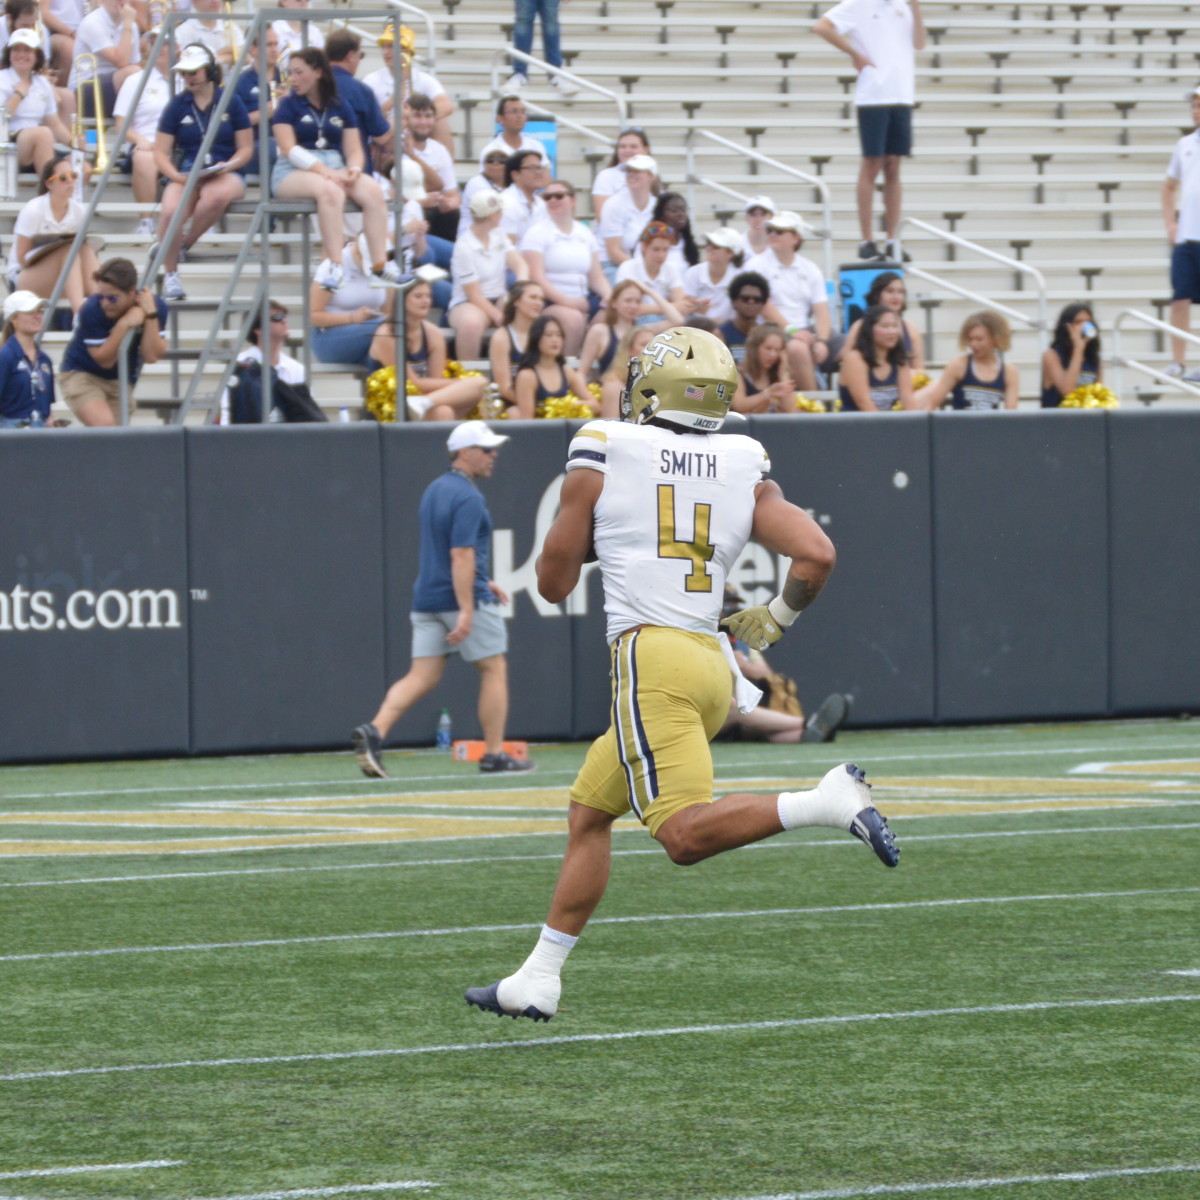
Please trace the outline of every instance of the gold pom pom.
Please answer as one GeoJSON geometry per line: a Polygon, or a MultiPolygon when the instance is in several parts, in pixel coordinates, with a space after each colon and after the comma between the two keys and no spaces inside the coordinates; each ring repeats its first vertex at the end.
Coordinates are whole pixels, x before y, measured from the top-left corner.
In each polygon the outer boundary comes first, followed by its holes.
{"type": "Polygon", "coordinates": [[[1103,408],[1110,409],[1119,407],[1119,400],[1113,392],[1101,383],[1097,382],[1092,384],[1078,387],[1064,397],[1060,403],[1060,407],[1069,408],[1103,408]]]}
{"type": "Polygon", "coordinates": [[[454,360],[447,360],[443,373],[443,377],[449,379],[460,378],[463,374],[463,368],[461,362],[454,360]]]}
{"type": "Polygon", "coordinates": [[[913,375],[912,386],[914,391],[918,390],[928,385],[932,382],[931,376],[925,372],[920,372],[913,375]]]}
{"type": "Polygon", "coordinates": [[[602,400],[602,385],[598,382],[592,382],[587,384],[587,389],[594,400],[598,403],[602,400]]]}
{"type": "Polygon", "coordinates": [[[554,419],[591,419],[594,415],[590,407],[571,393],[560,396],[548,398],[538,408],[536,414],[537,418],[554,419]]]}
{"type": "Polygon", "coordinates": [[[799,412],[822,413],[826,411],[825,405],[820,401],[812,399],[801,393],[796,393],[794,398],[795,402],[795,411],[799,412]]]}
{"type": "Polygon", "coordinates": [[[379,369],[370,375],[365,382],[366,409],[379,423],[393,423],[396,419],[396,367],[390,366],[379,369]]]}

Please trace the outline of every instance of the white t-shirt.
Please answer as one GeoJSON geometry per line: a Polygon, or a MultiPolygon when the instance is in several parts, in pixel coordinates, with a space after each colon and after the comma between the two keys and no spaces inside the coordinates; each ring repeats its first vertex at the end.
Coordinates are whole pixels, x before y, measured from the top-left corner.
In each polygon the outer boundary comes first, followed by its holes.
{"type": "Polygon", "coordinates": [[[1168,178],[1180,181],[1177,196],[1179,218],[1177,243],[1200,240],[1200,130],[1180,138],[1176,144],[1166,173],[1168,178]]]}
{"type": "Polygon", "coordinates": [[[494,185],[485,175],[479,174],[470,178],[462,189],[462,206],[464,210],[469,210],[470,201],[479,192],[493,191],[503,195],[503,187],[494,185]]]}
{"type": "MultiPolygon", "coordinates": [[[[8,17],[0,17],[0,49],[7,45],[11,37],[12,29],[8,17]]],[[[49,62],[51,51],[50,34],[48,29],[39,22],[37,28],[41,33],[43,51],[47,61],[49,62]]]]}
{"type": "Polygon", "coordinates": [[[434,170],[438,174],[443,191],[457,191],[457,186],[454,163],[450,153],[443,144],[430,137],[420,149],[412,141],[410,148],[412,154],[434,170]]]}
{"type": "Polygon", "coordinates": [[[668,258],[661,267],[657,278],[651,280],[644,259],[639,255],[624,262],[617,268],[616,283],[628,279],[633,279],[650,289],[663,300],[670,302],[670,292],[675,288],[684,286],[682,276],[677,265],[668,258]]]}
{"type": "Polygon", "coordinates": [[[818,304],[827,303],[828,299],[823,274],[815,264],[797,254],[789,267],[785,266],[771,249],[751,258],[744,266],[742,270],[757,272],[768,280],[771,291],[770,300],[779,310],[789,324],[803,328],[811,328],[813,308],[818,304]]]}
{"type": "Polygon", "coordinates": [[[597,238],[600,247],[601,261],[606,263],[611,261],[606,250],[606,239],[614,237],[620,238],[620,243],[627,254],[632,254],[643,230],[652,218],[655,202],[654,196],[649,196],[644,208],[639,209],[627,189],[611,197],[604,206],[597,232],[597,238]]]}
{"type": "Polygon", "coordinates": [[[513,248],[504,232],[498,227],[491,231],[486,243],[481,242],[473,226],[460,230],[455,243],[451,261],[452,292],[450,308],[467,301],[465,285],[473,282],[479,285],[485,298],[495,303],[506,293],[507,255],[513,248]]]}
{"type": "Polygon", "coordinates": [[[588,275],[598,248],[594,234],[580,222],[575,221],[569,232],[564,232],[551,220],[547,218],[532,225],[520,241],[521,252],[532,251],[542,254],[544,269],[548,283],[562,293],[572,297],[585,296],[589,293],[588,275]]]}
{"type": "Polygon", "coordinates": [[[858,74],[855,91],[855,104],[859,106],[884,105],[913,105],[915,101],[915,50],[913,44],[913,19],[908,0],[842,0],[825,13],[839,34],[847,38],[854,48],[867,56],[876,65],[864,69],[858,74]]]}
{"type": "Polygon", "coordinates": [[[704,261],[687,268],[683,276],[684,293],[691,298],[709,300],[709,304],[703,315],[718,322],[732,319],[734,312],[728,290],[735,276],[741,272],[731,263],[722,279],[716,284],[712,283],[708,262],[704,261]]]}
{"type": "MultiPolygon", "coordinates": [[[[245,35],[236,22],[217,13],[215,26],[211,29],[197,17],[190,18],[179,25],[176,31],[176,45],[181,48],[191,43],[199,43],[204,45],[216,55],[230,47],[230,28],[233,34],[232,52],[239,55],[245,35]]],[[[281,62],[286,62],[281,51],[281,62]]]]}
{"type": "Polygon", "coordinates": [[[17,257],[18,236],[33,238],[48,235],[74,234],[79,228],[86,210],[84,203],[74,199],[69,202],[65,218],[61,222],[55,219],[52,212],[50,196],[46,194],[32,198],[21,208],[14,225],[7,266],[10,277],[21,270],[22,266],[17,257]]]}
{"type": "MultiPolygon", "coordinates": [[[[111,75],[116,69],[111,61],[98,52],[116,46],[121,39],[123,28],[121,19],[114,21],[103,7],[91,10],[80,22],[76,30],[75,39],[74,58],[69,80],[70,90],[75,90],[77,82],[77,65],[84,52],[96,55],[96,70],[101,77],[111,75]]],[[[132,31],[131,42],[132,50],[130,64],[141,63],[138,29],[135,25],[132,31]]]]}
{"type": "Polygon", "coordinates": [[[325,311],[339,313],[356,311],[360,307],[365,307],[383,312],[388,289],[371,287],[366,272],[359,262],[351,245],[347,244],[344,248],[342,256],[344,275],[342,286],[328,295],[325,311]]]}
{"type": "MultiPolygon", "coordinates": [[[[88,11],[86,0],[51,0],[49,8],[51,14],[63,21],[69,28],[76,29],[88,11]]],[[[176,3],[176,9],[182,9],[183,5],[176,3]]],[[[188,0],[188,7],[190,7],[190,0],[188,0]]]]}
{"type": "Polygon", "coordinates": [[[531,201],[527,200],[523,192],[513,184],[505,188],[501,195],[503,206],[503,214],[500,228],[515,244],[519,243],[530,226],[548,215],[545,203],[539,195],[534,195],[531,201]]]}
{"type": "MultiPolygon", "coordinates": [[[[153,70],[150,75],[140,97],[130,125],[130,131],[154,142],[162,112],[172,96],[170,83],[159,71],[153,70]]],[[[118,125],[129,110],[141,76],[135,74],[128,77],[122,85],[114,105],[114,118],[118,125]]]]}
{"type": "Polygon", "coordinates": [[[529,135],[522,134],[520,146],[514,149],[499,135],[485,144],[480,153],[479,160],[480,170],[483,170],[484,162],[489,153],[500,151],[509,156],[518,152],[537,152],[544,163],[549,167],[550,163],[549,157],[541,141],[529,135]]]}
{"type": "Polygon", "coordinates": [[[596,176],[592,183],[591,195],[606,198],[625,190],[627,186],[627,180],[624,164],[615,166],[605,167],[596,176]]]}
{"type": "MultiPolygon", "coordinates": [[[[53,86],[44,76],[34,75],[25,98],[8,118],[8,129],[10,133],[37,126],[56,113],[57,107],[53,86]]],[[[0,106],[5,105],[20,84],[15,69],[9,68],[0,71],[0,106]]]]}
{"type": "MultiPolygon", "coordinates": [[[[271,27],[276,33],[278,41],[278,62],[280,69],[286,71],[288,66],[288,57],[293,51],[303,49],[303,33],[292,29],[287,18],[272,21],[271,27]]],[[[325,34],[323,27],[319,22],[307,21],[307,43],[309,47],[324,48],[325,34]]]]}

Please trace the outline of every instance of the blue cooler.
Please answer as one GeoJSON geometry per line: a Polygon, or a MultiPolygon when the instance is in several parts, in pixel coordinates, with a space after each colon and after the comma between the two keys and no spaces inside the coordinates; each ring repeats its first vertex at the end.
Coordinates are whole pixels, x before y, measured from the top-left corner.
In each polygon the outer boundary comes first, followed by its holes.
{"type": "Polygon", "coordinates": [[[878,275],[884,272],[892,272],[904,276],[903,265],[886,260],[871,260],[844,264],[839,267],[838,287],[842,313],[842,333],[846,332],[863,314],[866,308],[866,297],[878,275]]]}

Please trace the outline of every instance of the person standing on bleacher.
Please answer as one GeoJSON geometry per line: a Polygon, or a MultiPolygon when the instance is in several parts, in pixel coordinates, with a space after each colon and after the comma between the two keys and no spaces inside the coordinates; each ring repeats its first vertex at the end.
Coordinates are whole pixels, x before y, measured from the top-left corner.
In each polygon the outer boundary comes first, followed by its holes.
{"type": "MultiPolygon", "coordinates": [[[[1191,117],[1197,129],[1179,139],[1174,149],[1162,187],[1162,211],[1168,239],[1172,248],[1170,271],[1172,298],[1170,309],[1170,324],[1185,332],[1190,332],[1190,310],[1193,302],[1200,302],[1200,86],[1191,95],[1191,117]]],[[[1200,382],[1200,369],[1184,375],[1187,343],[1180,337],[1172,340],[1173,361],[1166,369],[1166,374],[1173,377],[1182,377],[1189,382],[1200,382]]]]}
{"type": "Polygon", "coordinates": [[[857,208],[862,240],[858,252],[860,258],[896,257],[900,250],[896,238],[901,212],[900,158],[912,155],[912,114],[915,101],[915,51],[925,48],[926,36],[919,0],[841,0],[813,25],[813,32],[850,57],[857,75],[855,98],[862,156],[856,187],[857,208]],[[872,213],[875,182],[882,170],[884,181],[884,211],[885,243],[882,253],[873,238],[872,213]]]}

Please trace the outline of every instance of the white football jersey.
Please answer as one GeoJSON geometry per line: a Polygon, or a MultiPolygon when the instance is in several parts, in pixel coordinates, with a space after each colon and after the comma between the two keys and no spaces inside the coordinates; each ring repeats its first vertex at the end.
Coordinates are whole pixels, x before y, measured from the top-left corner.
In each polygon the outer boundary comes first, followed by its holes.
{"type": "Polygon", "coordinates": [[[567,469],[594,469],[605,475],[603,490],[595,506],[594,539],[604,587],[608,640],[634,626],[646,624],[716,635],[727,573],[748,541],[752,526],[756,488],[771,470],[768,456],[759,441],[741,434],[674,432],[659,426],[612,421],[591,421],[576,432],[569,449],[567,469]]]}

